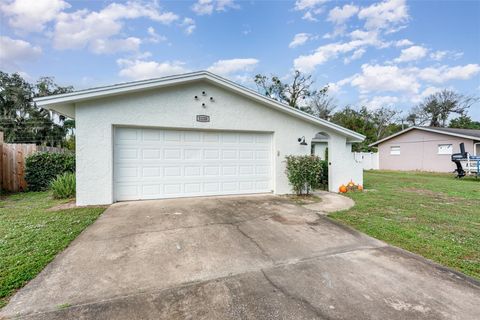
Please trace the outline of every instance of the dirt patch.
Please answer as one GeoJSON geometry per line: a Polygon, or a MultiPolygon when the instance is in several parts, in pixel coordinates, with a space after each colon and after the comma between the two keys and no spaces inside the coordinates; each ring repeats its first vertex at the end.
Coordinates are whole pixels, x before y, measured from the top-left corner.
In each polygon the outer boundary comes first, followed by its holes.
{"type": "Polygon", "coordinates": [[[287,225],[299,225],[304,224],[307,222],[303,219],[299,218],[292,218],[279,215],[275,215],[271,217],[271,219],[282,224],[287,225]]]}
{"type": "Polygon", "coordinates": [[[87,207],[96,208],[105,208],[109,207],[107,205],[103,205],[81,206],[77,206],[75,202],[75,199],[74,199],[65,203],[52,207],[46,210],[49,211],[53,212],[56,211],[67,210],[77,208],[83,208],[87,207]]]}
{"type": "Polygon", "coordinates": [[[294,202],[295,204],[302,205],[310,204],[315,203],[322,201],[323,200],[319,197],[311,194],[309,195],[287,195],[282,197],[284,197],[288,200],[294,202]]]}
{"type": "Polygon", "coordinates": [[[426,196],[432,198],[436,200],[446,201],[451,202],[450,204],[461,201],[465,202],[465,199],[457,197],[449,196],[441,192],[431,190],[412,187],[408,187],[410,188],[402,188],[402,190],[410,193],[414,193],[419,195],[426,196]]]}
{"type": "Polygon", "coordinates": [[[75,200],[70,200],[70,201],[50,208],[46,211],[57,211],[71,209],[76,207],[76,205],[75,200]]]}

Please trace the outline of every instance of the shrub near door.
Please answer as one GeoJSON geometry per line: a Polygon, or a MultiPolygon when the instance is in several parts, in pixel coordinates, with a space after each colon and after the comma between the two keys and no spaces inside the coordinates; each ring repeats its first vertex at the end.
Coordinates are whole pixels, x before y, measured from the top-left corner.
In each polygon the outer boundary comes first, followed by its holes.
{"type": "Polygon", "coordinates": [[[294,192],[298,195],[306,194],[309,195],[310,191],[318,187],[321,183],[323,170],[323,161],[318,157],[313,155],[301,156],[295,156],[291,155],[286,157],[286,173],[290,183],[292,185],[294,192]]]}
{"type": "Polygon", "coordinates": [[[30,155],[26,160],[25,178],[29,191],[42,191],[48,189],[51,183],[57,176],[67,172],[75,173],[75,154],[71,153],[54,153],[40,152],[30,155]]]}

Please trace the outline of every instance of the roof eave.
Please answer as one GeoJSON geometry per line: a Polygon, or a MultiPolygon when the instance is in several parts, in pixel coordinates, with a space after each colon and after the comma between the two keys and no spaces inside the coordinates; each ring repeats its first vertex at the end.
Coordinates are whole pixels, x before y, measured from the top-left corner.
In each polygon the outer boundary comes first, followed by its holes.
{"type": "Polygon", "coordinates": [[[250,89],[242,86],[234,82],[211,73],[207,71],[201,71],[186,74],[167,77],[156,79],[145,80],[122,84],[83,90],[74,92],[38,98],[33,99],[37,106],[44,107],[55,110],[56,106],[68,105],[71,106],[86,100],[117,95],[162,87],[172,86],[181,83],[186,83],[201,80],[207,80],[224,87],[235,91],[254,100],[269,106],[275,107],[281,111],[310,122],[324,126],[333,130],[347,137],[349,142],[362,142],[366,137],[360,134],[325,120],[317,118],[300,110],[289,107],[271,98],[261,95],[250,89]]]}

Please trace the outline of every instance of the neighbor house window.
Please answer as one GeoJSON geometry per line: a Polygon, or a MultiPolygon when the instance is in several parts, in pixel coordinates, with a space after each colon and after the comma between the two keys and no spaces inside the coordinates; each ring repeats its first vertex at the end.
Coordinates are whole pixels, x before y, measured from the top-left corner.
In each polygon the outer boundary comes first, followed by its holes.
{"type": "Polygon", "coordinates": [[[475,156],[480,156],[480,143],[476,143],[475,146],[475,150],[474,148],[475,152],[475,156]]]}
{"type": "Polygon", "coordinates": [[[452,144],[439,144],[438,147],[438,154],[443,155],[451,155],[453,153],[453,149],[452,144]]]}
{"type": "Polygon", "coordinates": [[[390,149],[390,154],[393,155],[400,155],[400,146],[391,146],[390,149]]]}

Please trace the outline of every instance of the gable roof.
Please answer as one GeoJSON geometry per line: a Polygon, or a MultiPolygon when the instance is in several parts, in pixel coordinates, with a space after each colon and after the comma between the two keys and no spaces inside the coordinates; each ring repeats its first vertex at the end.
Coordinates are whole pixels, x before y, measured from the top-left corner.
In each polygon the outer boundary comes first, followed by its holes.
{"type": "Polygon", "coordinates": [[[433,127],[428,127],[414,126],[399,132],[377,141],[369,145],[371,147],[376,146],[379,144],[410,131],[415,129],[424,131],[437,133],[452,136],[469,139],[476,140],[480,140],[480,130],[470,129],[445,128],[433,127]]]}
{"type": "Polygon", "coordinates": [[[360,142],[364,140],[365,136],[323,119],[321,119],[260,94],[255,91],[245,87],[207,71],[195,72],[153,79],[130,82],[76,91],[68,93],[36,98],[33,100],[38,106],[48,108],[54,110],[64,107],[74,107],[76,103],[89,100],[111,96],[135,92],[187,83],[200,80],[205,80],[213,83],[225,89],[229,90],[272,108],[308,122],[328,128],[335,132],[347,137],[350,142],[360,142]]]}

